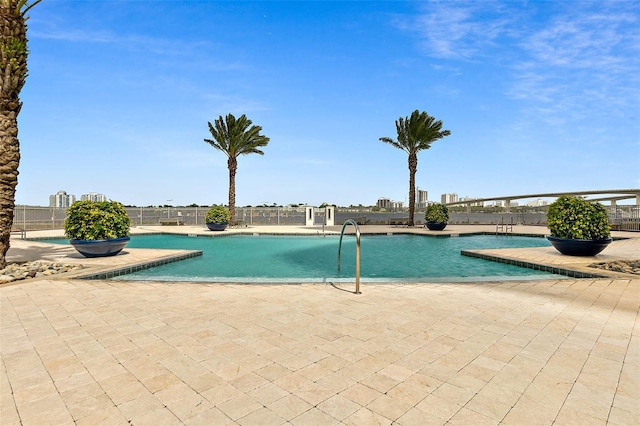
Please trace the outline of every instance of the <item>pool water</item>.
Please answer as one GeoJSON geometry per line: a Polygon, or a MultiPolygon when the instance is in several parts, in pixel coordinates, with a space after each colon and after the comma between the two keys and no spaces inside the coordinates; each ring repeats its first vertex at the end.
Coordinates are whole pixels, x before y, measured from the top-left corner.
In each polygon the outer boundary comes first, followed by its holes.
{"type": "MultiPolygon", "coordinates": [[[[355,258],[356,244],[354,236],[345,235],[342,242],[341,261],[341,272],[337,271],[338,236],[289,236],[241,235],[218,237],[199,237],[176,235],[145,235],[132,237],[127,248],[160,248],[202,250],[203,256],[172,263],[114,278],[124,280],[197,281],[220,282],[336,282],[353,280],[355,273],[355,258]]],[[[446,238],[437,238],[414,235],[389,235],[377,236],[363,235],[361,239],[361,281],[389,282],[393,281],[410,282],[479,281],[563,278],[549,273],[460,255],[462,249],[512,248],[550,246],[545,238],[488,235],[446,238]]]]}

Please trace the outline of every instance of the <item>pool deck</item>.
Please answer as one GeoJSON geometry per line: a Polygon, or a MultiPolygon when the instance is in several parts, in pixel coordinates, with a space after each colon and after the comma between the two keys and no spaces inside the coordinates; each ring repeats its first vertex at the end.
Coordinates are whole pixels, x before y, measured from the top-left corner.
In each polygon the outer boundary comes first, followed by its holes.
{"type": "MultiPolygon", "coordinates": [[[[288,285],[156,283],[75,279],[81,274],[137,265],[187,254],[184,250],[127,249],[118,257],[85,259],[70,248],[13,238],[9,261],[44,259],[68,264],[81,263],[88,269],[73,274],[27,280],[0,286],[0,356],[0,423],[4,425],[148,425],[164,424],[211,425],[439,425],[498,424],[621,425],[640,424],[640,276],[602,271],[604,278],[450,284],[363,284],[360,295],[353,294],[353,285],[310,284],[288,285]]],[[[561,256],[551,247],[481,251],[491,257],[581,271],[593,262],[640,259],[640,234],[613,232],[615,237],[631,238],[615,241],[600,255],[588,258],[561,256]]],[[[319,234],[322,228],[286,227],[252,227],[224,232],[319,234]]],[[[200,227],[135,227],[132,233],[159,232],[211,234],[200,227]]],[[[427,230],[363,225],[362,232],[435,233],[427,230]]],[[[444,233],[459,234],[495,231],[495,227],[449,225],[444,233]]],[[[513,233],[545,235],[547,228],[516,226],[513,233]]],[[[61,235],[60,230],[29,233],[29,238],[61,235]]],[[[324,232],[340,232],[339,226],[324,232]]]]}

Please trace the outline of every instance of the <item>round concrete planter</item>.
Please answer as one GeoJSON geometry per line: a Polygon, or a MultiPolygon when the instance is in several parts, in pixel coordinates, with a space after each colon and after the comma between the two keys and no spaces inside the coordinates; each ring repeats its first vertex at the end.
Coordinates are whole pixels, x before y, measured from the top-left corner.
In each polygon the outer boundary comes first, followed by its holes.
{"type": "Polygon", "coordinates": [[[429,230],[440,231],[445,229],[447,225],[447,223],[430,222],[426,222],[426,226],[429,230]]]}
{"type": "Polygon", "coordinates": [[[207,226],[209,230],[214,231],[223,231],[227,228],[228,224],[229,223],[226,222],[222,223],[206,223],[206,227],[207,226]]]}
{"type": "Polygon", "coordinates": [[[70,244],[81,254],[86,257],[92,258],[93,257],[104,257],[117,255],[126,245],[130,240],[130,236],[115,239],[97,240],[80,240],[74,239],[70,240],[70,244]]]}
{"type": "Polygon", "coordinates": [[[612,242],[612,238],[609,237],[604,239],[598,240],[569,239],[547,236],[547,238],[556,249],[561,253],[565,255],[576,256],[594,256],[602,251],[612,242]]]}

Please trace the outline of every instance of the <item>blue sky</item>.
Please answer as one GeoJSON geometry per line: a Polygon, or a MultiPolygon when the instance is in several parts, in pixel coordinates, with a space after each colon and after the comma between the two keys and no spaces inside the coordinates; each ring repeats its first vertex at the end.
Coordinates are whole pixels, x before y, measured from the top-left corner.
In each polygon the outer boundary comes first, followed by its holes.
{"type": "Polygon", "coordinates": [[[237,205],[308,203],[373,205],[380,196],[406,202],[408,194],[407,154],[379,141],[382,136],[396,137],[395,121],[419,108],[442,121],[451,134],[418,155],[417,187],[429,191],[429,200],[438,201],[442,192],[475,197],[547,192],[640,187],[640,4],[636,1],[433,1],[341,2],[85,1],[45,0],[29,11],[29,77],[21,95],[24,105],[18,121],[22,158],[16,200],[17,204],[48,205],[48,196],[62,189],[77,196],[95,191],[126,204],[146,206],[226,203],[228,186],[227,158],[202,140],[211,136],[206,123],[228,113],[247,115],[271,140],[263,155],[240,156],[237,180],[237,205]]]}

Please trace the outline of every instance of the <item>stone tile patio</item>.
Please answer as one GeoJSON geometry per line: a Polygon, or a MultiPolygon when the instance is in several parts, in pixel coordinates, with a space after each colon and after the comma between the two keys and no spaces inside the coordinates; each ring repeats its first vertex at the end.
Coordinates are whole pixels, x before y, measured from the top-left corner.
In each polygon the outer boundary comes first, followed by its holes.
{"type": "MultiPolygon", "coordinates": [[[[61,278],[30,280],[0,287],[0,355],[0,424],[5,425],[185,424],[190,425],[431,425],[506,424],[619,425],[640,424],[640,277],[613,275],[609,278],[460,284],[365,284],[360,295],[351,294],[353,285],[304,284],[290,285],[151,283],[61,278]]],[[[610,257],[634,257],[640,245],[637,240],[611,246],[610,257]]],[[[520,251],[500,254],[528,259],[543,255],[543,262],[568,261],[550,251],[542,253],[520,251]]],[[[25,259],[37,243],[17,242],[12,250],[25,259]]],[[[167,254],[130,250],[132,263],[167,254]]],[[[112,262],[126,263],[126,256],[117,256],[112,262]]]]}

